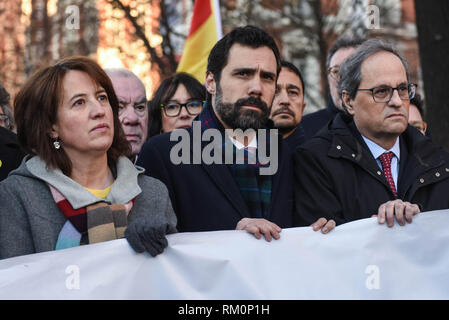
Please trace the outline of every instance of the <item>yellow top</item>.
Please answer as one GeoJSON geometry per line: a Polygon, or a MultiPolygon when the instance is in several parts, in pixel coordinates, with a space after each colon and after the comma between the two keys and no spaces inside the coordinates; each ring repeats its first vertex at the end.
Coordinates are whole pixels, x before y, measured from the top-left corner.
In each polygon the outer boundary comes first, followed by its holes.
{"type": "Polygon", "coordinates": [[[109,193],[111,189],[112,185],[107,188],[102,190],[93,189],[85,188],[94,195],[99,198],[101,198],[105,199],[109,193]]]}

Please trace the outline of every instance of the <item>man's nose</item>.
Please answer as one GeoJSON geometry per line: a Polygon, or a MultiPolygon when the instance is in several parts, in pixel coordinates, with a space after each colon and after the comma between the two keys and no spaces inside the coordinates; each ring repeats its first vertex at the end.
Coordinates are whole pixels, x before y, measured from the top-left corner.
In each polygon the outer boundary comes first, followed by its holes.
{"type": "Polygon", "coordinates": [[[261,96],[262,94],[262,82],[260,78],[261,77],[255,76],[250,82],[248,92],[249,90],[248,94],[254,96],[261,96]]]}
{"type": "Polygon", "coordinates": [[[395,90],[393,89],[392,97],[391,98],[389,102],[389,105],[393,106],[397,106],[398,107],[402,106],[402,99],[400,97],[397,89],[395,90]]]}
{"type": "Polygon", "coordinates": [[[286,90],[281,90],[278,94],[277,99],[279,104],[284,106],[289,105],[290,105],[290,101],[286,90]]]}
{"type": "Polygon", "coordinates": [[[124,109],[121,115],[120,114],[120,119],[123,124],[133,124],[138,123],[139,119],[139,118],[136,113],[134,107],[130,106],[126,106],[125,111],[124,109]]]}

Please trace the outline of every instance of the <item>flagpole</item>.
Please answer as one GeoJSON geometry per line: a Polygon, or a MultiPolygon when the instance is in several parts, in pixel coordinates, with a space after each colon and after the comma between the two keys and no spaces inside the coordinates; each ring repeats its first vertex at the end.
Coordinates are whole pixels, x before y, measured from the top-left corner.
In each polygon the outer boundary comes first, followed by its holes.
{"type": "Polygon", "coordinates": [[[214,14],[217,32],[217,39],[220,40],[223,36],[222,28],[221,17],[220,9],[219,0],[214,0],[214,14]]]}

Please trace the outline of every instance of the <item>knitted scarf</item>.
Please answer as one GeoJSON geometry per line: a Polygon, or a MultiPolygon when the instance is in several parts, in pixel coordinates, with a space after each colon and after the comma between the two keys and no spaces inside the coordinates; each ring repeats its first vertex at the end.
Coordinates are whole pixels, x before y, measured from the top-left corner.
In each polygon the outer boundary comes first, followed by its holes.
{"type": "Polygon", "coordinates": [[[105,202],[98,202],[79,209],[74,209],[66,198],[56,189],[53,186],[49,185],[53,198],[57,206],[68,220],[60,232],[56,246],[56,250],[85,244],[89,244],[107,241],[116,239],[123,238],[127,225],[127,217],[133,205],[135,198],[126,204],[113,204],[109,205],[105,202]]]}
{"type": "MultiPolygon", "coordinates": [[[[202,131],[213,128],[221,131],[223,135],[223,149],[226,145],[231,142],[233,150],[234,158],[233,164],[228,166],[231,173],[238,186],[252,218],[267,218],[270,210],[272,187],[272,176],[258,174],[260,167],[268,166],[269,164],[264,165],[260,163],[255,152],[248,148],[244,148],[243,153],[243,159],[239,158],[241,151],[237,152],[235,145],[228,139],[224,139],[225,133],[224,128],[216,116],[209,102],[206,103],[199,117],[201,124],[202,131]]],[[[269,134],[267,137],[267,150],[269,150],[269,134]]]]}

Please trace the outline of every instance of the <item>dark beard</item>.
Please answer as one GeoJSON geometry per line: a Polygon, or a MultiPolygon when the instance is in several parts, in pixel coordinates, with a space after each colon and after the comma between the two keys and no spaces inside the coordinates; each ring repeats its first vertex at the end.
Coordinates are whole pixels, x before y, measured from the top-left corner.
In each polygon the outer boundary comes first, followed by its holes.
{"type": "Polygon", "coordinates": [[[254,130],[266,128],[269,116],[271,110],[264,101],[258,98],[251,96],[247,98],[238,99],[235,103],[226,103],[222,102],[222,94],[220,86],[217,84],[217,93],[215,99],[215,103],[216,111],[223,122],[233,129],[241,129],[244,131],[248,129],[254,129],[254,130]],[[261,112],[249,109],[241,109],[245,105],[253,105],[259,107],[261,112]]]}

